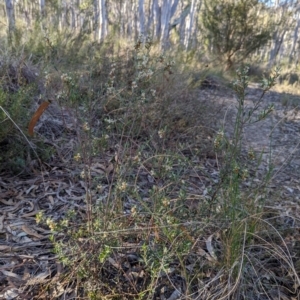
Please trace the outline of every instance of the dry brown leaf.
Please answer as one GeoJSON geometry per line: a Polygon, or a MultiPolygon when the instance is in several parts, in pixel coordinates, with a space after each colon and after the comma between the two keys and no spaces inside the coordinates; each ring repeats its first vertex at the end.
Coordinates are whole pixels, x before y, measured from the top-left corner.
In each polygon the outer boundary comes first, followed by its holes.
{"type": "Polygon", "coordinates": [[[212,245],[212,241],[213,235],[211,235],[211,237],[210,235],[206,241],[206,247],[211,257],[215,260],[217,260],[217,257],[214,250],[212,245]]]}
{"type": "Polygon", "coordinates": [[[109,257],[108,260],[108,262],[112,265],[117,269],[120,269],[120,267],[119,263],[114,260],[113,258],[109,257]]]}
{"type": "Polygon", "coordinates": [[[6,200],[2,199],[0,199],[0,203],[1,202],[6,205],[11,206],[15,206],[16,203],[13,201],[13,199],[6,200]]]}
{"type": "MultiPolygon", "coordinates": [[[[55,288],[55,289],[52,295],[53,298],[58,299],[59,296],[63,295],[66,291],[64,285],[63,285],[59,282],[57,282],[55,288]]],[[[63,299],[66,299],[64,296],[63,299]]]]}
{"type": "Polygon", "coordinates": [[[49,194],[48,199],[53,207],[54,204],[54,200],[52,195],[50,195],[49,194]]]}
{"type": "Polygon", "coordinates": [[[26,217],[24,218],[34,216],[40,212],[41,211],[36,210],[31,212],[30,212],[22,215],[23,218],[26,217]]]}
{"type": "Polygon", "coordinates": [[[12,277],[17,279],[20,280],[22,279],[20,276],[15,273],[1,269],[0,272],[1,272],[8,277],[12,277]]]}
{"type": "Polygon", "coordinates": [[[33,136],[34,132],[33,131],[36,124],[40,117],[49,105],[51,103],[48,101],[44,101],[39,107],[34,114],[30,122],[28,127],[28,131],[29,135],[33,136]]]}
{"type": "Polygon", "coordinates": [[[1,216],[0,217],[0,231],[1,233],[3,229],[3,225],[5,216],[3,215],[1,216]]]}
{"type": "Polygon", "coordinates": [[[8,250],[12,250],[12,247],[11,246],[1,245],[0,246],[0,251],[8,250]]]}
{"type": "Polygon", "coordinates": [[[106,171],[107,176],[108,175],[113,171],[114,167],[113,163],[109,163],[109,164],[105,171],[106,171]]]}
{"type": "Polygon", "coordinates": [[[95,163],[92,167],[91,165],[91,171],[93,171],[99,174],[104,174],[106,169],[105,165],[99,163],[95,163]]]}
{"type": "Polygon", "coordinates": [[[25,225],[23,225],[22,228],[23,231],[27,234],[31,236],[33,236],[39,239],[42,239],[43,237],[44,236],[40,235],[29,228],[25,225]]]}
{"type": "Polygon", "coordinates": [[[37,185],[33,185],[30,187],[25,191],[26,195],[27,195],[33,190],[31,189],[36,189],[39,187],[37,185]]]}
{"type": "Polygon", "coordinates": [[[7,299],[9,300],[14,299],[18,296],[19,296],[18,290],[14,288],[10,288],[12,289],[8,289],[4,294],[0,294],[0,299],[7,299]]]}
{"type": "Polygon", "coordinates": [[[42,273],[37,274],[34,278],[32,278],[27,281],[27,285],[33,285],[43,282],[47,277],[51,275],[49,271],[48,270],[42,273]]]}

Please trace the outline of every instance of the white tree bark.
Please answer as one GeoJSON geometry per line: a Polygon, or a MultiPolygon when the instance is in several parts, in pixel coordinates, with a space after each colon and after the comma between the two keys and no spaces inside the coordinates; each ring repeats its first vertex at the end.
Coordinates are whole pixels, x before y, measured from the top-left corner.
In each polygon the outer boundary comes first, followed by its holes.
{"type": "Polygon", "coordinates": [[[101,36],[101,40],[102,42],[107,35],[108,33],[108,22],[106,8],[106,0],[99,0],[100,2],[100,20],[101,36]]]}
{"type": "Polygon", "coordinates": [[[290,53],[289,54],[289,63],[292,63],[294,59],[295,62],[296,47],[298,40],[300,24],[300,12],[299,10],[296,14],[296,24],[293,35],[293,41],[290,53]]]}
{"type": "Polygon", "coordinates": [[[104,0],[94,0],[93,4],[94,10],[94,36],[96,41],[99,42],[103,41],[106,36],[107,36],[108,30],[108,22],[106,10],[106,1],[104,0]]]}
{"type": "Polygon", "coordinates": [[[198,31],[199,25],[199,18],[196,17],[200,14],[201,6],[202,6],[202,2],[201,0],[197,0],[197,4],[195,9],[195,13],[196,15],[194,20],[193,31],[191,39],[192,39],[191,42],[190,47],[193,48],[198,48],[197,45],[199,30],[198,31]]]}
{"type": "Polygon", "coordinates": [[[153,16],[153,22],[154,28],[153,39],[155,38],[159,39],[161,34],[161,9],[159,5],[158,0],[153,0],[152,10],[153,16]]]}
{"type": "Polygon", "coordinates": [[[84,22],[84,15],[81,10],[80,8],[82,4],[83,0],[78,0],[77,2],[78,12],[76,17],[78,26],[78,31],[80,32],[82,30],[84,22]]]}
{"type": "Polygon", "coordinates": [[[162,48],[165,49],[170,45],[168,45],[169,35],[169,26],[171,14],[171,7],[172,3],[171,0],[163,0],[163,2],[161,8],[161,37],[160,39],[162,48]]]}
{"type": "Polygon", "coordinates": [[[139,0],[138,3],[139,20],[139,34],[145,34],[145,19],[144,4],[144,0],[139,0]]]}
{"type": "Polygon", "coordinates": [[[62,30],[64,26],[65,27],[67,22],[66,21],[66,13],[67,7],[66,9],[67,3],[66,5],[66,0],[60,0],[60,8],[57,13],[58,13],[59,25],[59,29],[62,30]]]}
{"type": "Polygon", "coordinates": [[[278,24],[276,29],[274,30],[271,44],[271,48],[269,58],[268,67],[271,68],[274,63],[276,59],[276,57],[280,49],[282,43],[282,39],[285,34],[286,28],[285,30],[286,25],[281,23],[283,23],[282,21],[285,15],[285,13],[284,8],[279,6],[279,0],[276,0],[274,4],[274,8],[273,10],[275,15],[274,17],[277,24],[278,24]]]}
{"type": "Polygon", "coordinates": [[[188,16],[186,24],[186,31],[184,43],[186,49],[188,49],[192,33],[193,26],[194,24],[194,17],[196,4],[196,0],[192,0],[191,5],[189,16],[188,16]]]}
{"type": "Polygon", "coordinates": [[[45,14],[45,0],[40,0],[40,4],[39,2],[40,6],[39,4],[40,10],[40,15],[42,18],[45,14]]]}
{"type": "Polygon", "coordinates": [[[101,40],[101,35],[100,22],[99,17],[100,19],[100,9],[99,4],[100,6],[99,0],[95,0],[93,1],[94,15],[94,40],[98,42],[101,40]]]}
{"type": "Polygon", "coordinates": [[[125,23],[126,23],[127,10],[126,3],[127,5],[127,1],[124,1],[120,3],[121,8],[120,9],[120,36],[125,37],[127,37],[127,28],[125,23]]]}
{"type": "Polygon", "coordinates": [[[77,29],[77,22],[76,13],[76,9],[75,5],[74,0],[71,0],[70,2],[70,6],[71,22],[71,26],[72,30],[76,31],[77,29]]]}
{"type": "Polygon", "coordinates": [[[130,28],[128,28],[130,31],[130,38],[135,40],[137,39],[138,27],[137,13],[137,2],[135,0],[131,0],[132,2],[132,4],[130,14],[130,20],[126,21],[130,23],[130,28]]]}
{"type": "Polygon", "coordinates": [[[151,27],[153,23],[153,14],[152,10],[153,2],[152,0],[149,0],[147,4],[147,11],[146,15],[147,17],[147,21],[145,26],[145,30],[147,34],[150,34],[151,27]]]}
{"type": "Polygon", "coordinates": [[[179,30],[180,38],[180,43],[181,45],[185,45],[186,27],[186,18],[190,11],[191,6],[189,4],[184,8],[179,20],[180,22],[179,30]]]}

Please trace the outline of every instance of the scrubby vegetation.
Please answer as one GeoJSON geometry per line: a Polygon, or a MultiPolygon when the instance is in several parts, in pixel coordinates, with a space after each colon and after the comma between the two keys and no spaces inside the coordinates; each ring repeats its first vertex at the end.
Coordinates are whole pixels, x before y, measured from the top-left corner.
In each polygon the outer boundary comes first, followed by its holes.
{"type": "MultiPolygon", "coordinates": [[[[225,73],[223,67],[211,68],[194,53],[186,51],[164,51],[147,36],[140,36],[135,43],[109,40],[102,44],[90,43],[81,36],[72,39],[63,34],[51,39],[34,38],[35,32],[29,37],[16,36],[6,46],[8,51],[0,53],[0,131],[1,193],[11,177],[25,179],[41,176],[42,180],[26,188],[24,195],[35,194],[34,211],[28,213],[28,203],[24,202],[20,218],[30,217],[31,230],[22,228],[29,235],[33,236],[43,243],[31,245],[33,254],[48,248],[43,255],[30,255],[19,248],[14,254],[24,259],[36,259],[41,270],[46,263],[48,271],[36,276],[18,264],[12,268],[22,277],[12,290],[10,278],[0,277],[2,292],[6,299],[13,294],[17,300],[26,297],[32,299],[141,299],[298,299],[300,294],[298,218],[294,215],[283,215],[277,207],[279,196],[270,191],[274,175],[281,168],[275,168],[271,148],[258,151],[245,145],[245,127],[270,119],[275,107],[264,103],[265,97],[276,84],[283,88],[284,84],[296,86],[299,82],[296,76],[286,74],[278,68],[267,70],[243,63],[236,70],[225,73]],[[216,99],[234,95],[234,117],[229,119],[230,112],[216,99]],[[249,106],[248,99],[250,81],[260,82],[258,93],[249,106]],[[34,137],[28,133],[28,126],[36,111],[40,111],[34,123],[34,137]],[[231,122],[232,131],[227,131],[226,122],[231,122]],[[38,109],[46,102],[50,105],[44,110],[38,109]]],[[[1,264],[7,269],[10,265],[0,254],[1,264]]],[[[288,105],[291,98],[283,95],[281,101],[288,105]]],[[[2,204],[11,205],[9,199],[2,204]]]]}

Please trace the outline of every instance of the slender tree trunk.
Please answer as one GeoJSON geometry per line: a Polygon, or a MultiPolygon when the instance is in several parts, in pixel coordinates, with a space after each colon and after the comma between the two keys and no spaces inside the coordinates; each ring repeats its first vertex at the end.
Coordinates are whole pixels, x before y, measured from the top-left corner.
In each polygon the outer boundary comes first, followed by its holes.
{"type": "Polygon", "coordinates": [[[152,10],[153,16],[153,20],[154,30],[153,34],[154,34],[153,38],[155,38],[160,39],[161,31],[161,8],[158,3],[158,0],[153,0],[152,10]]]}
{"type": "Polygon", "coordinates": [[[273,66],[276,61],[277,56],[279,52],[284,39],[285,33],[286,35],[287,30],[285,29],[280,35],[279,37],[275,38],[273,44],[273,48],[270,53],[270,56],[268,66],[270,69],[273,66]]]}
{"type": "Polygon", "coordinates": [[[100,28],[101,32],[100,37],[100,39],[102,42],[107,35],[108,33],[108,24],[106,8],[106,0],[99,0],[100,8],[100,28]]]}
{"type": "Polygon", "coordinates": [[[161,9],[161,47],[164,49],[168,48],[169,32],[169,25],[171,13],[171,0],[163,0],[163,3],[161,9]]]}
{"type": "Polygon", "coordinates": [[[73,31],[76,31],[77,27],[76,20],[76,10],[74,0],[71,0],[70,3],[70,10],[71,18],[70,16],[71,20],[71,27],[73,31]]]}
{"type": "Polygon", "coordinates": [[[59,27],[60,32],[66,24],[66,0],[60,0],[59,7],[57,13],[58,13],[59,27]]]}
{"type": "Polygon", "coordinates": [[[185,48],[187,49],[189,48],[190,40],[192,33],[193,26],[194,22],[194,16],[195,12],[196,0],[192,0],[191,5],[189,17],[187,20],[186,25],[186,29],[185,42],[185,48]]]}
{"type": "Polygon", "coordinates": [[[298,67],[300,56],[300,44],[298,41],[298,44],[296,48],[295,63],[295,67],[298,67]]]}
{"type": "Polygon", "coordinates": [[[271,68],[276,61],[277,56],[279,52],[285,36],[291,24],[292,19],[289,14],[289,9],[288,0],[285,0],[284,3],[277,0],[275,2],[275,20],[278,25],[275,31],[274,32],[272,44],[270,54],[268,65],[268,68],[271,68]]]}
{"type": "Polygon", "coordinates": [[[152,12],[153,1],[151,0],[148,1],[147,12],[148,10],[147,17],[146,27],[145,29],[147,34],[149,35],[150,33],[151,27],[153,23],[153,10],[152,12]]]}
{"type": "Polygon", "coordinates": [[[120,24],[120,36],[122,37],[126,37],[127,35],[125,23],[126,11],[126,2],[128,1],[121,1],[120,4],[120,16],[119,14],[120,22],[119,20],[120,24]]]}
{"type": "Polygon", "coordinates": [[[99,42],[103,41],[107,34],[108,20],[107,21],[106,6],[106,1],[104,0],[94,0],[93,4],[94,10],[94,20],[93,24],[94,30],[94,37],[95,41],[99,42]]]}
{"type": "Polygon", "coordinates": [[[45,15],[45,0],[40,0],[40,15],[42,19],[45,15]]]}
{"type": "Polygon", "coordinates": [[[174,16],[175,12],[176,12],[179,1],[180,0],[173,0],[173,3],[171,9],[170,15],[170,19],[174,16]]]}
{"type": "Polygon", "coordinates": [[[126,5],[126,19],[124,21],[125,26],[126,30],[127,36],[129,39],[132,39],[132,34],[133,30],[132,25],[133,25],[132,14],[131,8],[133,4],[132,5],[132,0],[130,0],[130,1],[129,5],[126,5]]]}
{"type": "Polygon", "coordinates": [[[138,3],[139,20],[139,34],[143,34],[144,36],[145,32],[145,19],[144,4],[144,0],[139,0],[138,3]]]}
{"type": "Polygon", "coordinates": [[[94,15],[94,40],[98,42],[100,42],[101,38],[101,34],[99,18],[100,17],[99,6],[99,0],[95,0],[93,1],[94,15]]]}
{"type": "Polygon", "coordinates": [[[297,12],[297,21],[293,36],[293,42],[290,53],[289,54],[289,63],[291,64],[295,58],[295,51],[298,39],[300,24],[300,12],[297,12]]]}
{"type": "Polygon", "coordinates": [[[137,40],[138,27],[137,29],[138,24],[137,15],[136,10],[137,12],[137,4],[135,0],[130,1],[132,2],[131,8],[127,8],[130,10],[130,22],[129,20],[127,21],[129,25],[129,29],[131,34],[130,35],[131,39],[137,40]]]}
{"type": "Polygon", "coordinates": [[[80,8],[82,3],[82,0],[77,0],[77,6],[78,8],[76,17],[77,29],[78,33],[81,32],[81,31],[83,27],[84,21],[84,17],[80,8]]]}
{"type": "Polygon", "coordinates": [[[191,7],[191,6],[189,3],[183,10],[183,11],[180,17],[179,33],[180,35],[180,43],[181,45],[185,45],[185,38],[186,34],[187,26],[186,18],[190,11],[191,7]]]}
{"type": "Polygon", "coordinates": [[[14,0],[5,0],[6,9],[6,13],[8,26],[8,30],[9,34],[13,33],[15,30],[15,19],[14,4],[14,0]]]}
{"type": "Polygon", "coordinates": [[[24,14],[26,22],[26,25],[27,29],[31,28],[32,21],[31,17],[30,8],[30,3],[29,5],[28,0],[26,0],[24,4],[24,14]]]}
{"type": "MultiPolygon", "coordinates": [[[[196,48],[198,43],[199,23],[199,18],[196,17],[194,22],[193,31],[192,35],[191,48],[196,48]]],[[[196,11],[196,16],[200,14],[200,12],[202,4],[202,0],[197,0],[198,4],[197,4],[195,9],[196,11]]]]}

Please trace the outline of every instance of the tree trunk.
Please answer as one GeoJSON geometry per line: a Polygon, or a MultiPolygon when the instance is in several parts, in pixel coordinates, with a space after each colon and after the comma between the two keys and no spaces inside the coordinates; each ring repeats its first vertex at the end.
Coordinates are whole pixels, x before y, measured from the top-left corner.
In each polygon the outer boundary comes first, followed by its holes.
{"type": "Polygon", "coordinates": [[[106,8],[106,0],[99,0],[100,2],[100,25],[101,35],[100,39],[102,42],[107,35],[108,33],[108,24],[106,8]]]}
{"type": "Polygon", "coordinates": [[[136,10],[137,12],[137,4],[135,0],[132,0],[132,5],[130,9],[130,17],[131,23],[128,19],[129,24],[131,24],[130,29],[131,35],[131,39],[136,40],[137,38],[138,29],[137,26],[138,24],[136,10]]]}
{"type": "Polygon", "coordinates": [[[45,0],[40,0],[40,15],[42,19],[45,15],[45,0]]]}
{"type": "Polygon", "coordinates": [[[192,0],[191,5],[189,17],[186,24],[187,31],[186,29],[185,44],[185,48],[187,49],[189,48],[190,40],[192,32],[194,20],[195,8],[196,4],[196,0],[192,0]]]}
{"type": "Polygon", "coordinates": [[[190,4],[188,4],[184,9],[181,15],[179,20],[180,20],[179,32],[180,36],[180,43],[181,45],[185,45],[186,28],[186,18],[189,13],[191,8],[190,4]]]}
{"type": "MultiPolygon", "coordinates": [[[[198,38],[199,18],[196,17],[194,22],[193,31],[191,39],[192,39],[190,46],[190,47],[195,49],[197,46],[198,42],[198,38]]],[[[196,16],[200,14],[201,6],[202,6],[202,2],[201,0],[197,0],[198,4],[197,4],[195,9],[196,11],[196,16]]]]}
{"type": "Polygon", "coordinates": [[[27,29],[30,29],[31,27],[32,21],[30,11],[30,6],[28,2],[28,0],[26,0],[24,3],[24,16],[26,21],[26,25],[27,29]]]}
{"type": "Polygon", "coordinates": [[[127,37],[127,32],[125,23],[127,11],[126,6],[127,1],[122,1],[124,2],[120,2],[120,22],[120,36],[123,37],[127,37]]]}
{"type": "Polygon", "coordinates": [[[12,34],[15,30],[15,19],[14,4],[14,0],[5,0],[6,8],[6,13],[8,26],[8,30],[9,34],[12,34]]]}
{"type": "Polygon", "coordinates": [[[175,12],[176,12],[179,1],[180,0],[172,0],[174,1],[172,5],[170,15],[170,19],[174,16],[175,12]]]}
{"type": "Polygon", "coordinates": [[[106,1],[104,0],[93,0],[94,16],[92,24],[93,22],[94,33],[94,37],[95,41],[99,42],[103,41],[107,34],[108,30],[108,22],[106,10],[106,1]]]}
{"type": "Polygon", "coordinates": [[[154,38],[160,39],[161,31],[161,9],[158,3],[158,0],[153,0],[152,10],[153,16],[154,34],[154,38]]]}
{"type": "Polygon", "coordinates": [[[138,6],[139,18],[139,34],[143,34],[144,36],[145,32],[145,21],[144,4],[144,0],[139,0],[138,6]]]}
{"type": "Polygon", "coordinates": [[[298,39],[298,35],[300,26],[300,12],[297,12],[297,21],[296,26],[294,30],[293,38],[293,42],[290,53],[289,54],[289,63],[291,64],[295,58],[295,52],[298,39]]]}
{"type": "Polygon", "coordinates": [[[278,33],[276,34],[276,38],[274,40],[273,44],[273,48],[270,53],[269,63],[268,64],[268,68],[271,68],[274,64],[276,61],[277,56],[279,52],[284,39],[285,33],[286,35],[287,30],[285,28],[285,31],[284,29],[278,38],[278,33]]]}
{"type": "Polygon", "coordinates": [[[169,32],[169,25],[171,13],[171,0],[163,0],[163,3],[161,9],[161,45],[162,49],[164,49],[168,48],[169,32]]]}
{"type": "Polygon", "coordinates": [[[66,0],[60,0],[60,3],[59,8],[57,12],[58,14],[59,26],[59,30],[62,30],[66,25],[66,0]]]}
{"type": "Polygon", "coordinates": [[[275,62],[277,56],[279,52],[285,36],[287,32],[289,26],[291,26],[291,18],[289,17],[287,1],[280,6],[279,0],[275,0],[275,18],[276,22],[278,25],[274,32],[273,37],[269,60],[268,64],[268,68],[271,68],[275,62]]]}
{"type": "Polygon", "coordinates": [[[101,38],[101,34],[99,18],[100,17],[99,4],[100,6],[99,0],[95,0],[93,1],[94,15],[94,39],[96,42],[100,42],[101,38]]]}
{"type": "Polygon", "coordinates": [[[149,0],[151,1],[148,1],[147,10],[147,19],[148,17],[146,24],[146,28],[145,28],[147,35],[150,35],[150,30],[153,28],[149,28],[152,26],[153,22],[153,13],[152,9],[153,5],[153,1],[149,0]]]}

